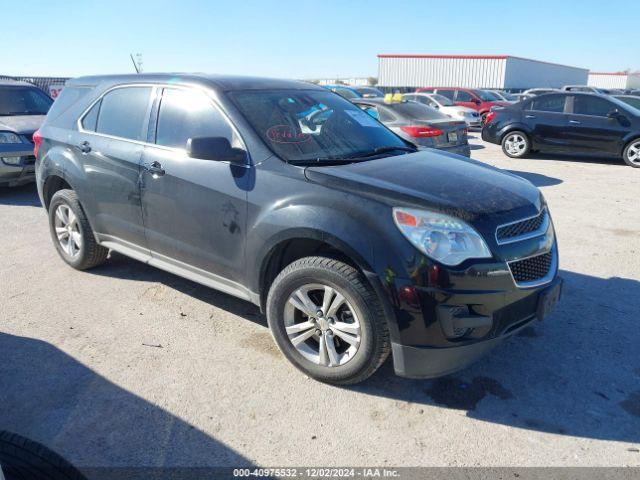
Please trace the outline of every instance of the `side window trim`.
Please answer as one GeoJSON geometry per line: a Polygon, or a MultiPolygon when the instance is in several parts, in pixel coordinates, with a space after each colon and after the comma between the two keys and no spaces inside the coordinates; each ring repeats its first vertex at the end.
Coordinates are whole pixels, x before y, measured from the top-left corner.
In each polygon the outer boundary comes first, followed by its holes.
{"type": "Polygon", "coordinates": [[[202,92],[208,99],[210,103],[220,114],[229,125],[247,153],[248,161],[247,166],[251,163],[250,153],[247,147],[247,143],[236,126],[224,110],[219,106],[217,101],[201,89],[188,86],[161,84],[142,83],[131,83],[133,84],[118,85],[111,87],[100,94],[100,96],[90,103],[86,109],[82,111],[76,122],[76,126],[79,132],[100,136],[107,138],[112,138],[137,144],[175,151],[184,151],[184,149],[162,146],[155,143],[157,124],[159,114],[160,98],[164,89],[173,89],[188,90],[202,92]],[[96,103],[101,102],[104,97],[110,92],[119,88],[127,88],[129,87],[151,87],[152,91],[150,95],[148,114],[145,123],[147,133],[146,137],[147,141],[142,141],[100,133],[95,131],[88,131],[83,128],[81,121],[96,103]],[[153,142],[149,141],[151,136],[153,136],[153,142]],[[151,130],[153,124],[153,133],[151,130]]]}

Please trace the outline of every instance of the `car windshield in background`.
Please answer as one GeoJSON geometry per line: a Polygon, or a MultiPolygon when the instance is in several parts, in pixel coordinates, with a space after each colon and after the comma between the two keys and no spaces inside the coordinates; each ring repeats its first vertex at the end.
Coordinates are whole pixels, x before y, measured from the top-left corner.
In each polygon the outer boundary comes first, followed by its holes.
{"type": "Polygon", "coordinates": [[[442,95],[436,94],[434,94],[430,97],[432,98],[441,105],[444,106],[453,106],[455,105],[452,100],[442,95]]]}
{"type": "Polygon", "coordinates": [[[36,88],[28,87],[4,86],[0,88],[0,116],[38,115],[46,115],[53,102],[48,96],[36,88]]]}
{"type": "Polygon", "coordinates": [[[498,96],[491,92],[483,90],[475,90],[476,95],[482,100],[486,102],[501,101],[501,100],[498,96]]]}
{"type": "Polygon", "coordinates": [[[363,97],[368,98],[373,98],[384,97],[384,93],[379,90],[375,88],[369,87],[359,87],[361,88],[357,88],[357,90],[363,97]]]}
{"type": "Polygon", "coordinates": [[[403,116],[410,119],[421,120],[443,120],[450,119],[450,117],[432,108],[417,102],[410,101],[408,102],[394,103],[387,105],[389,108],[403,116]]]}
{"type": "Polygon", "coordinates": [[[306,90],[262,90],[260,91],[239,91],[230,93],[241,112],[257,133],[278,156],[289,162],[326,162],[363,158],[378,151],[384,150],[388,156],[393,154],[395,149],[400,153],[408,148],[406,143],[368,114],[355,105],[328,91],[306,90]]]}
{"type": "Polygon", "coordinates": [[[616,96],[615,98],[637,109],[640,109],[640,97],[634,96],[616,96]]]}
{"type": "Polygon", "coordinates": [[[355,92],[349,89],[344,88],[336,88],[332,90],[344,98],[348,99],[359,98],[358,94],[355,92]]]}

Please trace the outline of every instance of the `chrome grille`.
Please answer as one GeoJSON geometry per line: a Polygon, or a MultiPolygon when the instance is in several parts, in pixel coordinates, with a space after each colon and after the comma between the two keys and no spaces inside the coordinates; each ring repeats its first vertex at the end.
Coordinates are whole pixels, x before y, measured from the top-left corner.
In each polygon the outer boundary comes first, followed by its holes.
{"type": "Polygon", "coordinates": [[[553,262],[553,252],[551,251],[546,253],[528,258],[511,262],[508,264],[516,284],[520,284],[534,282],[544,279],[550,272],[553,262]]]}
{"type": "Polygon", "coordinates": [[[548,214],[545,207],[537,216],[528,218],[523,220],[500,226],[496,231],[496,238],[498,243],[509,243],[513,241],[517,241],[524,238],[545,233],[548,221],[548,214]]]}

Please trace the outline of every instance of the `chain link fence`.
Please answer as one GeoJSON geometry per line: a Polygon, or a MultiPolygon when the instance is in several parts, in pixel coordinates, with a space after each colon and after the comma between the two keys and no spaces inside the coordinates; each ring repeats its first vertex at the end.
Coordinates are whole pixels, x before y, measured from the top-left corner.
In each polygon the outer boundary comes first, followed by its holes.
{"type": "Polygon", "coordinates": [[[0,80],[10,80],[21,81],[30,83],[44,91],[48,95],[55,99],[64,86],[69,77],[21,77],[0,75],[0,80]]]}

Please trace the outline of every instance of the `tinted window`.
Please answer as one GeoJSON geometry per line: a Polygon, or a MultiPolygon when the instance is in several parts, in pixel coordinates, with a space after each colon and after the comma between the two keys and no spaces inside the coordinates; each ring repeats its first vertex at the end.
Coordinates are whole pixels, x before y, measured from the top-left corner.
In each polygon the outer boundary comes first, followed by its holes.
{"type": "Polygon", "coordinates": [[[605,117],[608,113],[616,108],[616,106],[610,102],[602,98],[588,95],[574,97],[574,107],[573,112],[576,114],[599,116],[605,117]]]}
{"type": "Polygon", "coordinates": [[[380,121],[385,122],[393,122],[397,120],[393,114],[386,108],[382,107],[383,108],[378,108],[379,117],[380,121]]]}
{"type": "Polygon", "coordinates": [[[96,131],[100,133],[139,141],[146,140],[146,133],[144,129],[149,112],[150,87],[127,87],[116,89],[106,94],[102,99],[96,131]]]}
{"type": "Polygon", "coordinates": [[[82,119],[81,123],[83,128],[88,131],[95,131],[96,129],[98,114],[101,102],[98,102],[92,106],[92,107],[85,115],[82,119]]]}
{"type": "Polygon", "coordinates": [[[33,87],[12,86],[4,87],[0,87],[0,115],[10,116],[23,115],[45,115],[48,111],[54,101],[40,90],[33,87]]]}
{"type": "Polygon", "coordinates": [[[185,148],[188,139],[198,137],[226,137],[233,146],[240,146],[234,136],[233,131],[227,120],[212,104],[210,99],[201,92],[189,90],[171,89],[165,89],[161,100],[156,133],[156,144],[176,148],[185,148]]]}
{"type": "MultiPolygon", "coordinates": [[[[473,102],[474,100],[473,96],[467,92],[463,91],[458,91],[457,94],[456,101],[459,102],[473,102]]],[[[441,92],[437,92],[440,93],[441,95],[441,92]]]]}
{"type": "Polygon", "coordinates": [[[451,100],[453,100],[455,91],[453,90],[446,90],[438,89],[436,93],[447,98],[451,100]]]}
{"type": "Polygon", "coordinates": [[[437,111],[425,105],[413,102],[402,102],[404,103],[392,104],[388,107],[395,112],[397,112],[402,116],[411,119],[421,120],[422,119],[430,120],[441,119],[446,119],[450,117],[437,111]]]}
{"type": "Polygon", "coordinates": [[[338,88],[334,88],[331,90],[344,98],[349,99],[358,98],[359,96],[358,94],[353,91],[349,89],[338,88]]]}
{"type": "Polygon", "coordinates": [[[357,106],[328,91],[312,89],[308,90],[271,90],[237,91],[230,93],[242,114],[261,138],[275,153],[285,160],[294,161],[320,162],[338,158],[346,158],[378,148],[391,146],[406,147],[406,143],[357,106]]]}
{"type": "Polygon", "coordinates": [[[54,103],[48,113],[49,119],[56,118],[67,110],[79,100],[92,91],[92,89],[88,87],[65,87],[56,98],[54,103]]]}
{"type": "Polygon", "coordinates": [[[531,103],[530,109],[538,111],[549,112],[562,113],[564,110],[566,96],[562,95],[546,95],[539,97],[535,98],[531,103]]]}

